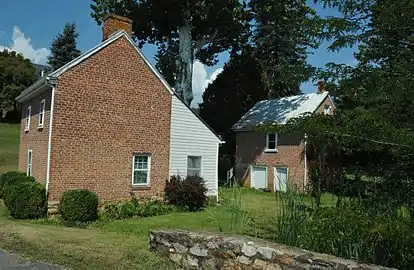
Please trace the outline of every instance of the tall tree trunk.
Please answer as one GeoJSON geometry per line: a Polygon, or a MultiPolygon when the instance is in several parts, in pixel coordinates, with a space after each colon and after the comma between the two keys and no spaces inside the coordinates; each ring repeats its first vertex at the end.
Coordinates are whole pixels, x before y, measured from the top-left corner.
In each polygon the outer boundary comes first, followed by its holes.
{"type": "Polygon", "coordinates": [[[189,17],[185,16],[184,23],[179,29],[179,56],[177,68],[177,78],[175,88],[176,92],[181,96],[189,107],[193,99],[192,84],[193,63],[192,40],[191,26],[190,22],[189,17]]]}

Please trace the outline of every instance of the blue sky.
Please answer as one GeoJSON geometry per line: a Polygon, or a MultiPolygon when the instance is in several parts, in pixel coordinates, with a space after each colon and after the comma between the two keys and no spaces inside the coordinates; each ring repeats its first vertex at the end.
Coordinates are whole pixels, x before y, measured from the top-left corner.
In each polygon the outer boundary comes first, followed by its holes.
{"type": "MultiPolygon", "coordinates": [[[[101,29],[90,16],[91,11],[90,6],[91,1],[81,0],[39,0],[35,1],[21,0],[7,0],[2,2],[2,8],[0,12],[0,49],[7,48],[15,50],[22,53],[26,57],[37,63],[45,63],[45,59],[49,52],[48,49],[53,39],[62,29],[63,25],[67,22],[75,22],[79,33],[78,46],[82,51],[86,51],[100,42],[102,33],[101,29]]],[[[206,85],[213,80],[220,71],[222,66],[228,60],[228,55],[225,53],[219,56],[219,63],[213,67],[206,67],[199,63],[195,63],[193,80],[195,96],[194,105],[201,100],[201,96],[206,85]]],[[[323,43],[308,59],[311,64],[320,67],[324,67],[326,63],[331,62],[350,64],[356,63],[353,56],[354,49],[344,49],[339,52],[327,52],[328,43],[323,43]]],[[[328,9],[324,9],[310,0],[310,4],[323,16],[334,16],[338,14],[335,10],[328,9]]],[[[154,64],[153,56],[156,49],[152,46],[145,46],[142,53],[154,64]]],[[[302,85],[302,91],[308,93],[316,90],[316,86],[309,82],[302,85]]]]}

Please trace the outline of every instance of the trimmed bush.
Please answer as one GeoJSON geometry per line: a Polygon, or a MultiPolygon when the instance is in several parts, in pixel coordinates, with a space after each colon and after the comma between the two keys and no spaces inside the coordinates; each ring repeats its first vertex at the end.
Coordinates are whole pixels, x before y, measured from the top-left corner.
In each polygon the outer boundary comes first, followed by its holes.
{"type": "Polygon", "coordinates": [[[0,199],[5,199],[5,190],[8,185],[21,183],[24,182],[35,182],[35,179],[32,177],[28,177],[25,172],[11,171],[0,175],[0,199]]]}
{"type": "Polygon", "coordinates": [[[91,222],[97,220],[98,216],[98,197],[95,193],[85,189],[79,189],[75,190],[70,190],[63,193],[60,203],[60,212],[63,220],[69,223],[82,223],[91,222]]]}
{"type": "Polygon", "coordinates": [[[11,216],[17,219],[34,219],[41,218],[46,216],[47,208],[47,204],[46,191],[44,187],[40,183],[36,182],[22,182],[6,186],[5,191],[6,196],[4,201],[9,211],[11,216]]]}
{"type": "Polygon", "coordinates": [[[168,203],[182,207],[183,207],[192,212],[202,210],[205,206],[207,202],[207,188],[205,185],[204,181],[201,177],[193,176],[187,176],[184,180],[179,176],[172,176],[170,180],[166,182],[165,189],[165,197],[168,203]]]}

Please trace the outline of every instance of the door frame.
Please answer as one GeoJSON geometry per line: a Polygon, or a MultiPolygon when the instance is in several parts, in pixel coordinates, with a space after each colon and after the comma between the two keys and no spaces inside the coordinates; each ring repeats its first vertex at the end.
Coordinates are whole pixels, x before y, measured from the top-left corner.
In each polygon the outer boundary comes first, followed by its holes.
{"type": "Polygon", "coordinates": [[[257,167],[261,168],[265,168],[266,173],[265,176],[266,188],[268,188],[268,166],[264,165],[250,165],[250,187],[252,188],[256,188],[252,185],[254,184],[253,173],[253,168],[257,167]]]}
{"type": "Polygon", "coordinates": [[[286,191],[282,191],[282,192],[286,192],[288,188],[289,174],[289,168],[288,166],[279,165],[275,166],[274,167],[274,192],[280,191],[276,189],[277,171],[278,168],[285,168],[287,173],[286,186],[286,191]]]}

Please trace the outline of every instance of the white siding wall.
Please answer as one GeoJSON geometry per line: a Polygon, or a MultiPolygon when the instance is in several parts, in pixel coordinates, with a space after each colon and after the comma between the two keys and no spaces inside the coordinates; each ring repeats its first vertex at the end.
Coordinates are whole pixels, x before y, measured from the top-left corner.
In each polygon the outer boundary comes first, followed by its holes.
{"type": "Polygon", "coordinates": [[[175,96],[172,96],[171,130],[170,145],[170,176],[179,174],[178,175],[187,176],[187,156],[202,156],[202,176],[206,182],[209,191],[208,195],[213,196],[218,195],[218,149],[220,140],[215,135],[199,118],[175,96]]]}

